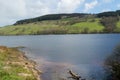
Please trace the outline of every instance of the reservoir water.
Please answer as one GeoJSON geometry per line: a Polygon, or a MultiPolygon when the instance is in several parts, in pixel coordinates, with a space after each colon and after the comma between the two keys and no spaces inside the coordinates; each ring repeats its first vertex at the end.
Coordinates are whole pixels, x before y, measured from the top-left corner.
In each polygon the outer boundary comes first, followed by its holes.
{"type": "Polygon", "coordinates": [[[106,58],[106,57],[110,55],[114,49],[120,42],[120,34],[81,34],[77,35],[39,35],[33,36],[35,35],[27,36],[0,36],[0,45],[2,45],[12,47],[20,46],[24,46],[27,48],[22,49],[26,54],[27,56],[37,62],[39,66],[39,68],[43,70],[43,74],[40,76],[45,80],[67,80],[70,75],[69,76],[68,70],[70,69],[82,76],[84,78],[89,78],[97,80],[102,80],[102,79],[104,76],[105,75],[103,67],[104,65],[104,61],[106,58]]]}

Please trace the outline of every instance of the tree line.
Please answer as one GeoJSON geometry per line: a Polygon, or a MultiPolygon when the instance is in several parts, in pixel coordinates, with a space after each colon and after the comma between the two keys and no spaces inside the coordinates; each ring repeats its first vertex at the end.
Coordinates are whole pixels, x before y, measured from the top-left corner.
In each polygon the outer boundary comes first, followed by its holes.
{"type": "Polygon", "coordinates": [[[86,15],[87,15],[89,14],[79,13],[73,13],[71,14],[51,14],[38,17],[34,18],[28,19],[18,21],[13,25],[25,24],[35,22],[49,20],[58,20],[64,18],[76,17],[80,17],[80,18],[86,15]]]}

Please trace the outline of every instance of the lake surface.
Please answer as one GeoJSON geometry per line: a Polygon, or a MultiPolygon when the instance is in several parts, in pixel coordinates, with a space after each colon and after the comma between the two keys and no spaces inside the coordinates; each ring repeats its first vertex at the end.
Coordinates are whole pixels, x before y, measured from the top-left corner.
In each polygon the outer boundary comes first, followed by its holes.
{"type": "Polygon", "coordinates": [[[34,60],[39,64],[39,68],[43,70],[43,73],[41,77],[45,80],[63,80],[63,78],[66,79],[70,76],[67,72],[68,72],[68,69],[72,69],[72,70],[80,75],[84,78],[94,78],[97,80],[102,80],[104,73],[103,67],[104,61],[106,58],[106,57],[110,55],[115,47],[120,43],[120,34],[81,34],[79,35],[46,35],[28,36],[0,36],[0,45],[3,45],[11,47],[21,46],[25,46],[27,48],[22,49],[26,54],[29,57],[34,60]]]}

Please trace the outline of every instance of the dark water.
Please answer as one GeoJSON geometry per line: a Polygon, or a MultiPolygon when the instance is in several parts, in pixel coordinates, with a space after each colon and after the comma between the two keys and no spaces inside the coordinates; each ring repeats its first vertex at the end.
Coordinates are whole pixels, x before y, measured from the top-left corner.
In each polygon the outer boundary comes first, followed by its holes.
{"type": "Polygon", "coordinates": [[[63,78],[67,79],[70,75],[67,73],[68,69],[71,69],[82,76],[84,78],[94,78],[97,80],[102,80],[102,77],[104,77],[104,72],[102,67],[104,62],[104,61],[108,55],[110,55],[115,47],[116,46],[119,44],[120,40],[120,34],[83,34],[81,35],[48,35],[30,36],[0,36],[0,45],[3,45],[13,47],[19,46],[23,46],[27,47],[23,50],[26,52],[26,55],[33,59],[39,64],[39,68],[43,70],[44,73],[43,73],[41,77],[45,79],[43,80],[63,80],[63,78]]]}

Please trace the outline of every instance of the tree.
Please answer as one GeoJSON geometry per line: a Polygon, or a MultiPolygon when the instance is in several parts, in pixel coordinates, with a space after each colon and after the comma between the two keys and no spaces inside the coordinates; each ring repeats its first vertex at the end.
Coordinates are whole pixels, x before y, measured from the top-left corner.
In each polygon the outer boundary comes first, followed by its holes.
{"type": "Polygon", "coordinates": [[[113,32],[116,27],[116,22],[117,24],[118,18],[116,17],[103,17],[100,21],[101,24],[105,27],[104,31],[107,32],[113,32]]]}
{"type": "Polygon", "coordinates": [[[107,67],[107,72],[109,73],[106,73],[110,75],[107,76],[107,80],[120,80],[120,45],[118,46],[117,46],[111,55],[107,58],[105,63],[107,67]]]}

